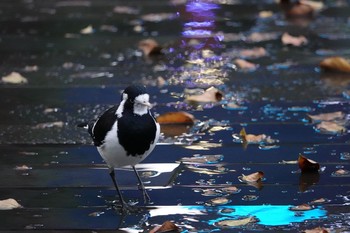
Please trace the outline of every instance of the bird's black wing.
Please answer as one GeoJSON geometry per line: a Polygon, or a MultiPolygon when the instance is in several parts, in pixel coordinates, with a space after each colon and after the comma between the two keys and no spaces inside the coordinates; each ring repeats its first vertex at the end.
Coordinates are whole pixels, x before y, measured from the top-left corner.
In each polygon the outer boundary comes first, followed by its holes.
{"type": "Polygon", "coordinates": [[[88,130],[94,142],[95,147],[96,146],[101,146],[107,134],[112,128],[117,118],[116,109],[117,111],[118,106],[114,106],[103,113],[95,123],[91,125],[89,124],[88,130]]]}

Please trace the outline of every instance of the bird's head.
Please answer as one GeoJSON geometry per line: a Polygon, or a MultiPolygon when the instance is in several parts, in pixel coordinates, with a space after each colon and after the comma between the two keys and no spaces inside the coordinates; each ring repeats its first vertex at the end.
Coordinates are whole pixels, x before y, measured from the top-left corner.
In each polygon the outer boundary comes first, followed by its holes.
{"type": "Polygon", "coordinates": [[[142,116],[143,115],[147,113],[148,113],[148,111],[152,106],[149,101],[150,97],[148,93],[147,92],[145,87],[140,85],[131,85],[124,90],[122,96],[122,102],[124,105],[124,110],[134,111],[133,112],[134,114],[142,116]]]}

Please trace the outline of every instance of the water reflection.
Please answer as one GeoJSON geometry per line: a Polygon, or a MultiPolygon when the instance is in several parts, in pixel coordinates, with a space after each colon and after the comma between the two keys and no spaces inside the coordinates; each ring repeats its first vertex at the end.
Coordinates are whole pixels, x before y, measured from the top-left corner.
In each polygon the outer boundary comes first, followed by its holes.
{"type": "Polygon", "coordinates": [[[276,226],[287,225],[293,223],[303,222],[307,220],[314,220],[322,218],[326,218],[327,211],[319,207],[306,211],[300,212],[291,210],[292,206],[290,205],[247,205],[243,206],[237,205],[227,205],[223,206],[182,206],[160,206],[154,209],[151,209],[149,213],[151,218],[162,216],[167,216],[169,219],[169,215],[175,216],[176,215],[180,215],[187,218],[190,215],[194,217],[198,216],[202,219],[206,219],[206,223],[211,226],[216,226],[218,222],[227,219],[236,219],[244,217],[254,217],[257,221],[257,225],[276,226]]]}

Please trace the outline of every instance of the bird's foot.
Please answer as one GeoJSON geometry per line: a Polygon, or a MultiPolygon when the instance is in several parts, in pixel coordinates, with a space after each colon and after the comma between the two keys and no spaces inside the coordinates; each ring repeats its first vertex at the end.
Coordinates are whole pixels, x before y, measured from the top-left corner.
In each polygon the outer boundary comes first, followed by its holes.
{"type": "Polygon", "coordinates": [[[143,195],[144,203],[147,204],[151,203],[151,199],[144,186],[143,185],[139,185],[138,188],[138,189],[142,191],[143,195]]]}
{"type": "Polygon", "coordinates": [[[126,215],[138,212],[138,207],[134,205],[137,203],[130,203],[130,204],[125,202],[121,202],[123,203],[113,205],[113,208],[118,211],[123,215],[126,215]]]}

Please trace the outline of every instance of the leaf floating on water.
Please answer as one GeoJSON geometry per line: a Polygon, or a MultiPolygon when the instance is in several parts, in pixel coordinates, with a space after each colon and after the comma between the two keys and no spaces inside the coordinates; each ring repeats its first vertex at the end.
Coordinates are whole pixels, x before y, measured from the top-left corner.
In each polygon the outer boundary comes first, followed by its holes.
{"type": "Polygon", "coordinates": [[[243,182],[245,182],[249,183],[261,181],[261,180],[264,176],[264,172],[260,171],[247,175],[242,174],[242,176],[240,177],[243,182]]]}
{"type": "Polygon", "coordinates": [[[105,213],[101,211],[97,211],[97,212],[88,213],[90,214],[87,216],[92,217],[98,217],[102,215],[103,214],[105,213]]]}
{"type": "Polygon", "coordinates": [[[302,231],[304,233],[329,233],[330,231],[326,228],[320,227],[316,227],[318,228],[310,229],[302,231]]]}
{"type": "Polygon", "coordinates": [[[282,160],[282,161],[278,163],[283,164],[298,164],[298,161],[296,160],[286,161],[288,160],[282,160]]]}
{"type": "Polygon", "coordinates": [[[315,123],[323,121],[332,121],[341,120],[345,118],[345,114],[343,112],[339,111],[336,112],[324,113],[316,115],[312,115],[308,114],[307,115],[313,123],[315,123]]]}
{"type": "Polygon", "coordinates": [[[206,89],[204,93],[197,95],[191,95],[186,98],[186,100],[190,102],[205,103],[214,102],[214,103],[222,100],[223,96],[223,93],[216,88],[215,87],[211,87],[207,89],[206,89]]]}
{"type": "Polygon", "coordinates": [[[218,197],[213,199],[212,199],[206,202],[205,205],[210,206],[224,205],[229,203],[232,201],[225,197],[218,197]]]}
{"type": "Polygon", "coordinates": [[[340,124],[334,122],[322,121],[321,123],[317,124],[315,128],[318,132],[322,133],[331,134],[342,134],[346,133],[347,129],[341,125],[338,125],[340,124]]]}
{"type": "Polygon", "coordinates": [[[172,13],[149,13],[151,14],[146,14],[141,16],[141,19],[145,21],[152,22],[160,22],[166,20],[171,20],[176,18],[177,16],[176,14],[172,13]]]}
{"type": "Polygon", "coordinates": [[[222,161],[224,157],[223,155],[219,154],[215,155],[204,155],[200,156],[186,157],[181,158],[180,161],[184,163],[193,164],[215,164],[222,161]]]}
{"type": "Polygon", "coordinates": [[[301,205],[290,207],[290,210],[295,211],[303,211],[312,210],[313,208],[313,207],[307,204],[301,204],[301,205]]]}
{"type": "Polygon", "coordinates": [[[26,165],[22,165],[20,166],[16,166],[14,169],[14,170],[19,171],[25,171],[33,169],[31,168],[33,167],[29,167],[26,165]]]}
{"type": "Polygon", "coordinates": [[[11,198],[3,200],[0,200],[0,210],[9,210],[18,208],[22,208],[24,207],[20,205],[15,199],[11,198]]]}
{"type": "Polygon", "coordinates": [[[284,33],[281,38],[282,43],[285,45],[292,45],[298,47],[302,45],[304,45],[308,43],[308,40],[303,36],[293,36],[288,33],[284,33]]]}
{"type": "Polygon", "coordinates": [[[350,176],[350,171],[343,169],[339,169],[331,174],[333,175],[331,176],[338,177],[346,177],[350,176]]]}
{"type": "Polygon", "coordinates": [[[156,118],[157,122],[161,124],[185,124],[190,125],[194,124],[195,118],[192,114],[185,112],[182,111],[178,112],[169,112],[162,114],[156,118]]]}
{"type": "Polygon", "coordinates": [[[33,127],[31,128],[36,129],[43,129],[57,127],[57,128],[61,128],[63,127],[65,123],[62,121],[55,121],[57,122],[52,122],[40,123],[36,125],[33,127]]]}
{"type": "Polygon", "coordinates": [[[81,35],[82,34],[86,34],[85,35],[94,33],[94,27],[93,29],[92,25],[88,25],[88,26],[80,30],[81,35]]]}
{"type": "Polygon", "coordinates": [[[324,198],[318,198],[320,199],[316,199],[310,202],[310,204],[323,204],[329,202],[329,200],[324,198]]]}
{"type": "Polygon", "coordinates": [[[145,56],[149,56],[160,55],[162,54],[162,48],[158,43],[156,40],[149,38],[151,39],[147,39],[141,40],[138,44],[138,48],[142,51],[145,56]]]}
{"type": "Polygon", "coordinates": [[[302,172],[318,172],[319,168],[320,170],[320,166],[317,162],[307,158],[302,155],[299,155],[298,159],[298,163],[299,167],[300,168],[302,172]]]}
{"type": "MultiPolygon", "coordinates": [[[[245,130],[245,128],[242,128],[239,134],[240,137],[243,143],[254,144],[266,143],[267,144],[272,144],[277,142],[277,140],[271,138],[271,137],[264,134],[257,135],[251,134],[247,134],[245,130]]],[[[232,136],[235,138],[235,135],[232,136]]]]}
{"type": "Polygon", "coordinates": [[[252,216],[250,217],[249,217],[241,219],[227,219],[218,221],[215,225],[219,226],[220,227],[235,227],[247,225],[248,223],[255,222],[254,218],[252,216]]]}
{"type": "Polygon", "coordinates": [[[175,232],[180,232],[180,229],[173,223],[169,221],[164,222],[161,226],[158,226],[152,229],[149,233],[159,233],[168,232],[172,232],[177,233],[175,232]]]}
{"type": "Polygon", "coordinates": [[[115,13],[122,14],[132,14],[134,15],[139,13],[139,10],[138,9],[127,6],[116,6],[113,8],[113,12],[115,13]]]}
{"type": "Polygon", "coordinates": [[[240,51],[239,52],[239,56],[241,57],[253,59],[262,57],[267,56],[267,51],[262,47],[254,47],[256,48],[248,49],[244,49],[240,51]]]}
{"type": "Polygon", "coordinates": [[[13,72],[9,74],[10,75],[4,76],[2,77],[2,81],[3,83],[12,84],[24,84],[28,83],[28,80],[20,74],[16,72],[13,72]]]}
{"type": "Polygon", "coordinates": [[[330,57],[328,58],[327,58],[322,61],[321,60],[320,67],[323,68],[325,70],[335,71],[346,72],[350,72],[350,64],[348,60],[342,57],[330,57]]]}
{"type": "Polygon", "coordinates": [[[251,62],[249,62],[243,59],[235,59],[234,62],[239,68],[245,71],[253,71],[258,68],[258,65],[251,62]]]}
{"type": "Polygon", "coordinates": [[[221,187],[221,191],[225,193],[226,194],[235,194],[240,192],[242,190],[240,189],[235,186],[231,186],[222,188],[221,187]]]}
{"type": "Polygon", "coordinates": [[[217,167],[217,169],[212,169],[197,167],[189,165],[187,167],[190,171],[202,174],[212,175],[225,174],[227,173],[227,170],[225,168],[221,167],[217,167]]]}
{"type": "Polygon", "coordinates": [[[245,40],[245,41],[254,43],[256,42],[260,42],[272,40],[278,39],[279,35],[279,33],[269,32],[253,32],[253,33],[246,37],[245,40]]]}

